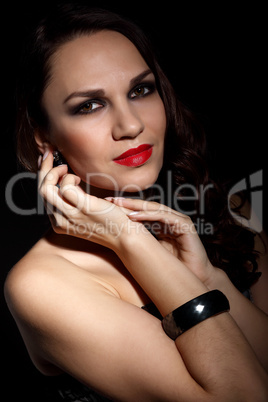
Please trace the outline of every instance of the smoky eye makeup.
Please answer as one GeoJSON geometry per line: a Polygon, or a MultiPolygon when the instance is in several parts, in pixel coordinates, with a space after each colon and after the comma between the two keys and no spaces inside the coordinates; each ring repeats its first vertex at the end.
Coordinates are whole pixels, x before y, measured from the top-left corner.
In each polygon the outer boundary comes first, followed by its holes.
{"type": "Polygon", "coordinates": [[[136,85],[129,93],[129,98],[132,99],[138,98],[142,98],[155,92],[156,88],[156,86],[155,81],[145,81],[147,82],[142,82],[136,85]]]}
{"type": "MultiPolygon", "coordinates": [[[[103,108],[107,103],[102,99],[92,99],[90,98],[79,104],[69,108],[69,113],[72,115],[86,115],[94,113],[103,108]]],[[[154,79],[148,80],[137,84],[128,92],[127,96],[130,100],[134,100],[142,98],[154,93],[156,90],[156,84],[154,79]]]]}
{"type": "Polygon", "coordinates": [[[106,104],[102,101],[97,99],[89,99],[80,104],[79,102],[79,104],[75,106],[70,108],[70,110],[69,110],[71,115],[76,115],[91,114],[104,107],[105,105],[106,104]]]}

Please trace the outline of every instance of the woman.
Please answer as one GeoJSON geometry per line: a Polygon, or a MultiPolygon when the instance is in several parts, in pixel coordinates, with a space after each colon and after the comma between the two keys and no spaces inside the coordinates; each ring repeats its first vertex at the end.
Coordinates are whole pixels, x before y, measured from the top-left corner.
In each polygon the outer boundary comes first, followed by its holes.
{"type": "Polygon", "coordinates": [[[26,52],[23,83],[19,89],[18,140],[19,159],[28,169],[39,172],[39,187],[49,213],[54,230],[41,239],[11,271],[5,285],[6,298],[34,364],[46,376],[55,376],[59,395],[66,400],[93,400],[105,398],[126,401],[267,401],[267,303],[265,299],[267,268],[259,261],[262,277],[258,279],[252,233],[236,225],[228,212],[226,196],[209,178],[204,160],[205,152],[204,136],[186,108],[177,101],[170,85],[159,66],[144,35],[136,26],[111,13],[82,7],[63,6],[40,23],[26,52]],[[200,217],[205,218],[211,230],[198,234],[196,230],[200,217]],[[254,303],[241,293],[251,287],[254,303]],[[76,379],[67,384],[63,372],[76,379]],[[171,187],[175,196],[165,198],[171,187]]]}

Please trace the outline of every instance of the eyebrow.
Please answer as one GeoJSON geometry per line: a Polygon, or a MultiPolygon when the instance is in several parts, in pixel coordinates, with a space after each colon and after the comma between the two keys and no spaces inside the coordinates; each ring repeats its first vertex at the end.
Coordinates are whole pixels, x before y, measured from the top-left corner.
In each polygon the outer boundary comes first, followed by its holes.
{"type": "MultiPolygon", "coordinates": [[[[80,91],[76,91],[67,96],[63,103],[67,103],[70,99],[78,97],[93,98],[103,97],[105,95],[105,91],[102,89],[92,89],[94,90],[80,91]]],[[[147,69],[135,77],[130,80],[130,87],[134,87],[136,85],[146,77],[150,74],[153,74],[151,70],[147,69]]]]}
{"type": "Polygon", "coordinates": [[[144,71],[135,77],[130,80],[130,87],[132,87],[136,85],[146,77],[151,74],[153,74],[151,70],[149,69],[148,69],[144,71]]]}

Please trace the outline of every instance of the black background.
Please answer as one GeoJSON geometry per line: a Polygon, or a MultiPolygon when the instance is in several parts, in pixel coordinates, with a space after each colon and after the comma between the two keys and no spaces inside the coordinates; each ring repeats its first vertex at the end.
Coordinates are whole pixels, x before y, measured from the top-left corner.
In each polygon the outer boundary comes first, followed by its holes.
{"type": "MultiPolygon", "coordinates": [[[[255,2],[244,4],[240,7],[232,2],[217,2],[212,5],[177,1],[172,3],[137,1],[133,2],[99,1],[94,5],[118,12],[137,22],[150,36],[157,50],[161,64],[180,97],[202,120],[206,129],[214,176],[231,179],[234,183],[263,168],[265,181],[267,172],[266,147],[266,138],[267,134],[266,121],[265,55],[267,51],[265,44],[264,7],[255,2]]],[[[24,397],[26,401],[42,402],[42,377],[35,369],[30,361],[14,322],[8,311],[4,301],[2,289],[4,280],[9,270],[37,240],[47,227],[47,218],[40,216],[20,216],[12,212],[4,203],[2,210],[2,241],[0,278],[1,282],[1,370],[3,388],[0,389],[0,397],[2,401],[17,401],[24,397]]],[[[1,84],[2,126],[1,157],[2,167],[1,182],[4,190],[11,177],[17,173],[17,169],[13,138],[14,116],[14,95],[16,74],[20,67],[18,56],[22,41],[31,24],[48,7],[30,2],[1,6],[2,53],[1,62],[1,84]]],[[[24,181],[23,186],[18,183],[14,189],[14,201],[22,208],[34,208],[36,200],[35,184],[32,180],[24,181]]],[[[268,195],[264,192],[264,205],[268,195]]],[[[263,217],[267,223],[266,210],[263,217]]]]}

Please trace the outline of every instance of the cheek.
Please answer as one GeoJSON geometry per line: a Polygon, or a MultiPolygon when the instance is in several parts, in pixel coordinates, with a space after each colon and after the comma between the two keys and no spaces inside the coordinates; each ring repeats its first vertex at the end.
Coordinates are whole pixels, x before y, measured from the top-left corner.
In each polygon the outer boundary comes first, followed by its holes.
{"type": "Polygon", "coordinates": [[[145,114],[145,124],[148,128],[152,129],[151,130],[160,141],[164,139],[166,130],[166,115],[164,105],[159,95],[158,97],[154,103],[149,106],[145,114]]]}
{"type": "Polygon", "coordinates": [[[51,131],[51,135],[54,141],[56,146],[62,151],[68,152],[70,150],[75,152],[77,150],[83,150],[84,146],[88,142],[94,141],[96,130],[94,126],[88,124],[88,121],[85,117],[84,121],[81,119],[65,119],[57,121],[53,126],[51,131]]]}
{"type": "Polygon", "coordinates": [[[106,157],[103,151],[105,148],[105,143],[108,144],[105,140],[105,127],[98,127],[98,124],[93,127],[88,125],[88,123],[85,118],[85,122],[69,122],[69,124],[57,124],[51,133],[53,142],[58,149],[64,156],[73,171],[81,176],[82,172],[85,172],[85,166],[88,173],[97,169],[97,165],[101,163],[101,159],[106,157]]]}

